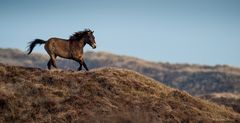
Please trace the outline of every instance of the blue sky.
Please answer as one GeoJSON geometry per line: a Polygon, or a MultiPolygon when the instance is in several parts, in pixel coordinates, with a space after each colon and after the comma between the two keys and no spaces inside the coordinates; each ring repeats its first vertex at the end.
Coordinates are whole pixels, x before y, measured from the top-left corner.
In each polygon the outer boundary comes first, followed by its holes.
{"type": "MultiPolygon", "coordinates": [[[[82,30],[85,28],[89,28],[95,31],[95,35],[97,44],[97,49],[93,51],[104,51],[122,55],[127,55],[141,58],[152,61],[158,61],[176,63],[207,64],[207,65],[226,64],[240,67],[240,1],[238,0],[120,0],[116,1],[112,0],[43,0],[39,1],[35,0],[0,0],[0,47],[5,48],[18,48],[24,51],[28,41],[38,38],[46,40],[51,37],[68,38],[73,32],[82,30]]],[[[43,46],[37,48],[33,51],[45,53],[43,46]]],[[[85,50],[92,50],[90,46],[86,46],[85,50]]]]}

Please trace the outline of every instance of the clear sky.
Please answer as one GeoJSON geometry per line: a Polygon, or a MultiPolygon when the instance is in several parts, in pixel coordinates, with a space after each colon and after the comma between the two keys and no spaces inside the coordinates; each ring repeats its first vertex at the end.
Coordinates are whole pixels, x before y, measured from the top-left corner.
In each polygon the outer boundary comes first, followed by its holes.
{"type": "MultiPolygon", "coordinates": [[[[68,38],[73,32],[82,30],[85,28],[89,28],[95,31],[95,35],[97,44],[97,49],[93,51],[105,51],[117,54],[133,56],[152,61],[158,61],[174,63],[208,64],[208,65],[225,64],[236,66],[240,66],[240,0],[117,0],[28,0],[0,0],[0,47],[5,48],[18,48],[24,51],[28,41],[38,38],[46,40],[51,37],[68,38]]],[[[45,53],[43,47],[38,47],[33,51],[45,53]]],[[[86,46],[84,50],[92,50],[90,46],[86,46]]]]}

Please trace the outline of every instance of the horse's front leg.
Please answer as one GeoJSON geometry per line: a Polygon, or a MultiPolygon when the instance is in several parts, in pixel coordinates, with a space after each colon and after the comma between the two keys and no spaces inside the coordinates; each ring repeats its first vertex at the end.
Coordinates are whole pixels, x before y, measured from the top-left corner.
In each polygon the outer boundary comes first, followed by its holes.
{"type": "Polygon", "coordinates": [[[80,61],[78,62],[80,66],[79,65],[78,71],[81,71],[82,69],[82,63],[80,61]]]}
{"type": "Polygon", "coordinates": [[[82,69],[83,61],[80,59],[72,59],[79,63],[78,71],[81,71],[82,69]]]}
{"type": "Polygon", "coordinates": [[[87,65],[85,63],[83,59],[81,60],[77,60],[80,66],[79,66],[78,70],[81,71],[82,69],[82,65],[83,65],[87,72],[89,69],[88,70],[87,65]]]}
{"type": "Polygon", "coordinates": [[[89,72],[89,70],[86,64],[85,63],[84,59],[83,61],[83,65],[87,72],[88,70],[89,72]]]}

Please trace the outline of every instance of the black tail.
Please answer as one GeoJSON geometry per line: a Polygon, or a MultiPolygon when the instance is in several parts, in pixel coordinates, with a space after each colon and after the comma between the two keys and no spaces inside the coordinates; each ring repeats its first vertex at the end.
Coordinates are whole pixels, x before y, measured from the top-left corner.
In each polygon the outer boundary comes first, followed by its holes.
{"type": "Polygon", "coordinates": [[[35,40],[28,43],[29,45],[28,44],[28,48],[27,52],[28,50],[28,56],[30,54],[36,45],[37,44],[41,44],[39,45],[46,43],[46,41],[39,39],[35,39],[35,40]]]}

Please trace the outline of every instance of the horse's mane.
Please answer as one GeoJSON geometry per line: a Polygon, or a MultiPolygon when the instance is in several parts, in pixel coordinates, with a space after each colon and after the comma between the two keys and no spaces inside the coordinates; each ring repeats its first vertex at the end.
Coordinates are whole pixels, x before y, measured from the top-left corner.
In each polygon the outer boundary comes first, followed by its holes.
{"type": "Polygon", "coordinates": [[[75,41],[79,41],[83,38],[84,34],[87,34],[87,32],[93,32],[89,29],[85,29],[84,31],[80,31],[76,32],[68,38],[70,39],[68,40],[75,41]]]}

